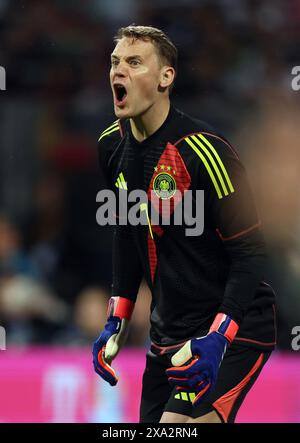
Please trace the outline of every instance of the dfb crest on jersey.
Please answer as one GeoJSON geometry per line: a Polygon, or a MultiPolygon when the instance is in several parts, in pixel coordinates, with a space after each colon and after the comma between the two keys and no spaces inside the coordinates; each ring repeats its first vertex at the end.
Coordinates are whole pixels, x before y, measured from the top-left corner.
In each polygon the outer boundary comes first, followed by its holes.
{"type": "MultiPolygon", "coordinates": [[[[164,199],[169,199],[173,197],[176,192],[176,182],[173,176],[168,172],[161,172],[156,175],[156,176],[153,183],[153,189],[155,193],[159,198],[164,199]]],[[[171,170],[171,167],[167,169],[171,170]]]]}

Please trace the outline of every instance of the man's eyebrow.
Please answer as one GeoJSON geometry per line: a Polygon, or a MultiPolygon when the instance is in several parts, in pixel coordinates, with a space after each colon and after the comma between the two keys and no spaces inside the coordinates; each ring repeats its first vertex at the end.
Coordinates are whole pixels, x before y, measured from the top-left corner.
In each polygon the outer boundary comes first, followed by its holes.
{"type": "Polygon", "coordinates": [[[138,54],[134,55],[129,55],[127,58],[126,56],[127,60],[132,60],[134,58],[139,58],[141,60],[144,58],[140,55],[136,55],[138,54]]]}
{"type": "MultiPolygon", "coordinates": [[[[139,55],[130,55],[132,56],[127,56],[126,59],[128,60],[135,59],[137,58],[142,60],[142,57],[139,55]]],[[[119,57],[113,54],[111,54],[111,59],[118,59],[119,61],[119,57]]]]}

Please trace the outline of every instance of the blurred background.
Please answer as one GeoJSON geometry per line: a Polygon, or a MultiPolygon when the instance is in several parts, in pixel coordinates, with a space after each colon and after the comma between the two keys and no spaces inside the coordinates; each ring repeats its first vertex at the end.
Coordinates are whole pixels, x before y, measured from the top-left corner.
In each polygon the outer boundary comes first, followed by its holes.
{"type": "Polygon", "coordinates": [[[116,392],[103,384],[93,375],[90,352],[91,344],[104,325],[111,281],[111,227],[98,227],[96,220],[96,194],[104,183],[98,170],[96,145],[99,133],[115,119],[109,82],[110,54],[114,48],[112,39],[119,27],[133,23],[161,27],[171,38],[179,50],[179,71],[171,99],[178,108],[217,127],[235,146],[247,169],[264,225],[270,258],[266,278],[277,292],[278,348],[256,392],[259,397],[252,397],[253,408],[239,414],[239,421],[300,421],[300,391],[292,383],[299,366],[299,352],[292,350],[292,328],[300,324],[300,92],[292,89],[292,67],[300,65],[300,0],[172,0],[63,0],[0,0],[0,65],[6,69],[6,90],[0,90],[0,325],[6,329],[6,351],[0,352],[0,390],[7,393],[7,401],[0,409],[0,421],[137,421],[140,383],[148,341],[150,296],[148,288],[142,284],[125,355],[118,360],[121,374],[133,378],[121,385],[124,402],[117,402],[116,392]],[[261,403],[262,393],[283,379],[281,371],[291,371],[290,386],[281,385],[281,391],[266,404],[261,403]],[[134,404],[126,402],[133,387],[136,391],[134,404]],[[23,392],[24,406],[11,392],[23,392]],[[22,375],[15,367],[21,363],[24,368],[22,375]],[[262,406],[261,413],[257,411],[258,398],[262,406]]]}

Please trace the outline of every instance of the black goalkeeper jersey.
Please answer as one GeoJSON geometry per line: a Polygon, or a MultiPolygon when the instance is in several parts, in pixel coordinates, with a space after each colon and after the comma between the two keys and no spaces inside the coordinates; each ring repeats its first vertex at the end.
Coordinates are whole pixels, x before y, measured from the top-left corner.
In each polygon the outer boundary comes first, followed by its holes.
{"type": "Polygon", "coordinates": [[[112,295],[125,297],[135,301],[142,278],[146,280],[152,292],[150,337],[153,342],[161,346],[173,345],[206,334],[218,311],[227,314],[241,326],[234,341],[266,350],[273,348],[276,340],[275,331],[274,291],[263,280],[266,253],[261,227],[245,171],[235,151],[225,138],[218,134],[205,123],[189,116],[171,105],[167,118],[158,130],[142,142],[138,142],[132,134],[129,119],[117,120],[100,134],[98,143],[100,164],[110,188],[119,196],[121,192],[129,193],[137,188],[145,191],[149,197],[147,207],[140,206],[147,216],[148,223],[134,226],[121,224],[120,219],[115,229],[113,243],[113,276],[112,295]],[[197,199],[202,198],[196,191],[204,191],[204,228],[202,234],[195,236],[187,235],[187,222],[175,224],[174,215],[187,189],[192,193],[192,208],[196,212],[197,199]],[[165,217],[162,201],[169,201],[171,214],[169,226],[164,223],[165,217]],[[151,211],[159,213],[159,224],[151,223],[151,211]]]}

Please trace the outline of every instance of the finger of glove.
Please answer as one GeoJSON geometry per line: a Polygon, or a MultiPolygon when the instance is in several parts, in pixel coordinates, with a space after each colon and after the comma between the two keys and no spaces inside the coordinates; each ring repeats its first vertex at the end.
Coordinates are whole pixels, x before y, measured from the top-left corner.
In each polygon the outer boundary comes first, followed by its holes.
{"type": "Polygon", "coordinates": [[[95,371],[104,381],[108,382],[111,386],[115,386],[117,384],[118,380],[118,379],[114,377],[108,372],[104,370],[100,369],[96,367],[95,366],[95,371]]]}
{"type": "Polygon", "coordinates": [[[93,347],[92,353],[95,359],[97,359],[98,354],[103,347],[104,345],[105,347],[105,341],[103,340],[98,339],[98,340],[94,342],[93,347]]]}
{"type": "Polygon", "coordinates": [[[204,360],[200,359],[197,357],[192,360],[192,362],[187,365],[179,367],[173,367],[166,369],[166,373],[168,377],[177,378],[181,378],[183,379],[190,378],[194,375],[202,372],[206,370],[207,370],[207,362],[204,360]]]}
{"type": "Polygon", "coordinates": [[[103,350],[104,350],[104,345],[98,348],[96,341],[94,344],[92,353],[93,357],[93,364],[96,371],[97,366],[98,367],[99,367],[98,356],[99,353],[103,350]]]}
{"type": "Polygon", "coordinates": [[[197,362],[197,359],[195,358],[188,364],[183,366],[177,367],[171,367],[166,369],[166,373],[168,377],[188,378],[188,374],[193,375],[191,374],[195,371],[191,371],[197,362]]]}
{"type": "Polygon", "coordinates": [[[97,362],[96,365],[94,360],[94,366],[95,370],[97,373],[99,375],[112,386],[116,385],[118,381],[118,378],[114,370],[104,359],[104,353],[105,351],[103,347],[98,354],[97,362]]]}
{"type": "Polygon", "coordinates": [[[197,393],[203,389],[209,382],[209,380],[204,376],[200,376],[202,377],[197,377],[197,380],[195,379],[192,384],[188,385],[184,384],[178,384],[175,387],[176,390],[189,390],[193,392],[197,392],[197,393]]]}
{"type": "Polygon", "coordinates": [[[194,393],[198,393],[200,389],[208,383],[208,381],[202,381],[196,386],[192,388],[187,386],[177,386],[175,387],[176,391],[184,391],[194,393]]]}
{"type": "Polygon", "coordinates": [[[185,378],[169,377],[168,380],[170,385],[173,386],[178,387],[176,386],[185,387],[189,387],[193,388],[199,385],[199,383],[204,382],[202,381],[207,380],[207,376],[208,375],[200,373],[202,374],[197,374],[190,378],[185,378]]]}
{"type": "Polygon", "coordinates": [[[206,381],[205,381],[200,385],[201,389],[197,394],[195,398],[193,399],[192,404],[195,407],[199,405],[208,395],[210,393],[211,387],[212,386],[210,382],[206,381]]]}
{"type": "Polygon", "coordinates": [[[195,389],[188,387],[182,387],[178,386],[177,388],[176,386],[176,391],[180,392],[182,391],[186,392],[195,393],[195,389]]]}
{"type": "Polygon", "coordinates": [[[95,367],[95,371],[104,381],[108,382],[111,386],[115,386],[117,384],[118,380],[117,376],[112,374],[108,371],[104,369],[97,367],[95,367]]]}

